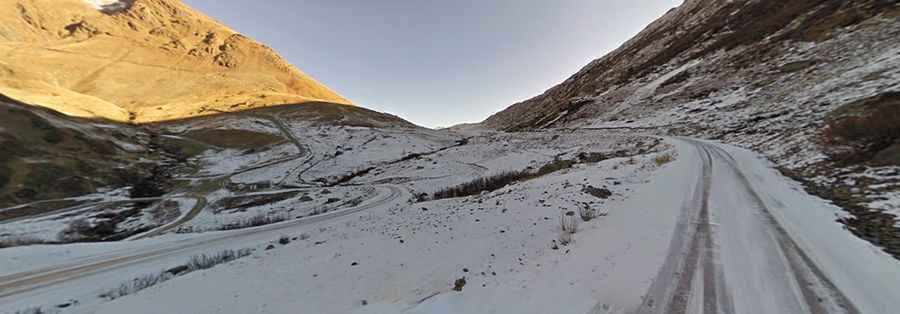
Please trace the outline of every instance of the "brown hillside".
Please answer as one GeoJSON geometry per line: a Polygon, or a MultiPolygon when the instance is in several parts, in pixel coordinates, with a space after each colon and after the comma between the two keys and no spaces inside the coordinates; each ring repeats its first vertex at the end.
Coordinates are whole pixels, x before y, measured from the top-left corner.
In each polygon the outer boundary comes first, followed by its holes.
{"type": "Polygon", "coordinates": [[[105,118],[117,121],[140,123],[168,120],[275,105],[319,101],[346,104],[350,102],[289,64],[269,48],[231,30],[176,0],[10,0],[0,7],[0,94],[34,105],[44,106],[72,116],[105,118]]]}

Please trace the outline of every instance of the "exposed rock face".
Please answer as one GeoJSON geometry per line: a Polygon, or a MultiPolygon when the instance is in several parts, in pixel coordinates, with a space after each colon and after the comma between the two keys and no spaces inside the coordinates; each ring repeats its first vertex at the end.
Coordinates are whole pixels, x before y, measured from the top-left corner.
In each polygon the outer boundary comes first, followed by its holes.
{"type": "Polygon", "coordinates": [[[615,51],[591,63],[563,83],[534,98],[518,103],[487,119],[482,125],[495,129],[520,130],[561,127],[653,127],[664,133],[710,138],[751,148],[769,156],[784,172],[807,182],[810,191],[835,201],[855,217],[843,219],[851,231],[900,257],[900,225],[889,213],[900,214],[899,182],[900,140],[895,132],[900,122],[900,108],[896,105],[900,89],[900,4],[895,0],[870,0],[848,1],[826,0],[783,1],[767,0],[690,0],[672,10],[615,51]]]}
{"type": "Polygon", "coordinates": [[[104,118],[139,123],[168,120],[275,105],[317,101],[346,104],[350,102],[296,69],[267,47],[231,30],[176,0],[12,0],[0,7],[0,94],[31,104],[47,107],[72,116],[104,118]]]}

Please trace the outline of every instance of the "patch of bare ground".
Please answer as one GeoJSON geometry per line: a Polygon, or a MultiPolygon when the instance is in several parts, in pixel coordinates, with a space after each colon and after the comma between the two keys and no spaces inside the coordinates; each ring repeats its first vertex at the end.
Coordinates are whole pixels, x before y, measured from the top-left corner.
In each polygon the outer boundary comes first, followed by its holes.
{"type": "Polygon", "coordinates": [[[851,165],[862,164],[872,166],[891,166],[900,165],[900,109],[900,92],[890,92],[868,98],[845,105],[833,112],[827,121],[827,125],[823,133],[824,142],[829,149],[826,153],[839,165],[851,165]]]}
{"type": "Polygon", "coordinates": [[[899,185],[890,178],[900,178],[900,173],[889,168],[900,165],[900,92],[891,92],[877,95],[847,104],[832,112],[826,120],[826,126],[820,137],[829,159],[796,171],[781,169],[782,173],[803,183],[807,190],[813,194],[832,201],[849,212],[852,216],[836,218],[857,236],[883,248],[888,253],[900,260],[900,233],[895,216],[869,207],[868,204],[873,201],[869,194],[881,194],[898,190],[899,185]],[[856,174],[865,173],[867,169],[883,169],[880,176],[861,176],[856,174]],[[817,177],[831,177],[836,179],[826,183],[810,180],[817,177]]]}

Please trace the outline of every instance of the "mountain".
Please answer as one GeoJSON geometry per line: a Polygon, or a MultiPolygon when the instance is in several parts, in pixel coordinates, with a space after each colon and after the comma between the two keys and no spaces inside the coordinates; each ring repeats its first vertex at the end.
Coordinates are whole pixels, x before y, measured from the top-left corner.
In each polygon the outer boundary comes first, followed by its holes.
{"type": "MultiPolygon", "coordinates": [[[[851,48],[853,43],[876,43],[890,35],[898,15],[897,1],[870,0],[866,1],[746,1],[687,0],[683,5],[671,10],[618,49],[592,62],[567,80],[536,97],[516,104],[488,118],[484,124],[498,129],[525,129],[570,124],[566,121],[600,117],[631,107],[644,106],[662,99],[666,104],[656,105],[663,108],[687,100],[703,98],[711,92],[752,83],[763,88],[785,88],[771,85],[771,79],[823,68],[838,63],[847,64],[850,58],[801,59],[827,53],[818,44],[851,48]],[[702,90],[698,87],[684,93],[679,87],[698,84],[697,80],[714,85],[702,90]],[[852,34],[869,35],[861,38],[851,38],[852,34]],[[592,98],[587,103],[583,97],[592,98]],[[563,119],[548,123],[558,117],[563,119]]],[[[889,40],[881,46],[894,47],[889,40]]],[[[857,54],[875,54],[857,50],[857,54]]]]}
{"type": "Polygon", "coordinates": [[[530,130],[552,128],[636,128],[666,134],[712,139],[753,149],[767,155],[783,173],[803,182],[810,192],[834,201],[852,214],[840,219],[857,235],[883,247],[897,256],[900,252],[900,235],[896,215],[900,215],[900,171],[900,67],[900,4],[895,0],[832,1],[828,0],[785,1],[747,1],[688,0],[662,16],[616,50],[592,62],[560,84],[538,96],[516,104],[492,116],[481,124],[499,130],[530,130]]]}
{"type": "MultiPolygon", "coordinates": [[[[46,108],[31,106],[0,95],[0,209],[0,220],[36,215],[101,199],[152,198],[179,191],[195,191],[201,188],[184,185],[182,177],[223,164],[232,165],[256,161],[261,164],[276,162],[285,148],[313,141],[305,138],[292,144],[289,129],[342,133],[347,129],[389,133],[424,132],[424,129],[398,117],[355,106],[313,102],[297,106],[277,106],[138,125],[68,116],[46,108]]],[[[347,156],[360,162],[369,162],[371,157],[347,156]]],[[[349,172],[354,169],[339,169],[338,173],[349,172]]],[[[329,147],[329,154],[336,150],[329,147]]]]}
{"type": "MultiPolygon", "coordinates": [[[[165,172],[175,169],[185,158],[180,147],[186,146],[183,141],[157,136],[139,127],[66,116],[44,108],[37,108],[0,96],[0,186],[0,208],[37,201],[85,195],[125,186],[135,187],[131,196],[144,197],[163,192],[165,172]]],[[[40,205],[78,204],[73,200],[32,205],[19,211],[4,211],[0,217],[7,219],[38,212],[46,208],[40,205]]]]}
{"type": "Polygon", "coordinates": [[[295,68],[269,48],[226,27],[176,0],[15,0],[0,7],[0,94],[33,105],[46,107],[71,116],[107,119],[122,122],[143,123],[170,120],[284,104],[293,104],[313,101],[346,104],[352,103],[295,68]]]}
{"type": "MultiPolygon", "coordinates": [[[[44,214],[104,198],[144,199],[198,189],[175,177],[202,170],[205,164],[238,164],[252,158],[272,162],[284,151],[300,146],[299,139],[292,144],[289,127],[314,128],[422,129],[402,118],[358,107],[325,86],[308,77],[268,48],[198,13],[177,0],[146,0],[126,1],[104,0],[15,0],[0,7],[0,185],[0,208],[8,208],[0,214],[0,220],[44,214]]],[[[122,233],[100,235],[91,239],[117,239],[122,233]]]]}

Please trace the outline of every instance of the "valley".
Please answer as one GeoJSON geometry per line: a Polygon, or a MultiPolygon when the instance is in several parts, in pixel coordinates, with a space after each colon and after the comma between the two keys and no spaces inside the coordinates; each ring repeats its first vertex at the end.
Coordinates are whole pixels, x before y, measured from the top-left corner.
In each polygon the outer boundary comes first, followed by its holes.
{"type": "MultiPolygon", "coordinates": [[[[311,108],[284,107],[157,126],[168,137],[205,133],[258,132],[276,137],[266,148],[210,148],[189,159],[184,173],[172,173],[178,190],[142,201],[156,203],[139,211],[153,212],[164,203],[177,202],[176,215],[152,228],[127,220],[116,228],[140,230],[120,241],[4,248],[2,269],[16,269],[0,276],[0,300],[5,308],[26,309],[35,306],[67,313],[154,313],[172,311],[209,312],[224,308],[252,311],[263,308],[282,313],[298,307],[321,313],[413,313],[497,311],[634,312],[657,313],[698,312],[713,313],[764,312],[792,308],[798,312],[853,313],[883,312],[895,307],[894,299],[879,297],[894,289],[900,274],[897,261],[855,237],[833,219],[843,210],[806,193],[753,152],[721,144],[676,137],[660,138],[641,130],[572,130],[506,133],[474,128],[438,131],[373,121],[364,125],[290,119],[311,108]],[[119,288],[147,275],[173,273],[183,262],[201,255],[242,249],[250,254],[230,263],[170,278],[146,288],[119,288]],[[476,180],[509,177],[496,189],[457,189],[457,197],[439,198],[440,191],[476,180]],[[453,281],[465,280],[462,294],[452,291],[453,281]],[[119,289],[128,293],[110,300],[109,294],[119,289]]],[[[98,202],[24,218],[3,226],[4,237],[21,234],[54,234],[48,222],[63,225],[84,219],[96,221],[112,210],[102,205],[135,203],[135,199],[98,202]]]]}
{"type": "MultiPolygon", "coordinates": [[[[0,7],[0,159],[0,314],[187,313],[536,313],[896,313],[900,307],[900,38],[900,2],[891,0],[829,1],[684,0],[621,45],[538,96],[515,103],[478,122],[428,129],[399,116],[358,105],[294,67],[272,49],[177,0],[14,0],[0,7]]],[[[467,107],[456,103],[459,93],[488,93],[438,83],[457,59],[405,54],[457,52],[434,43],[423,49],[394,49],[387,59],[420,68],[438,67],[392,98],[434,117],[467,107]],[[437,85],[453,96],[427,95],[434,104],[409,101],[437,85]]],[[[310,56],[361,77],[381,64],[376,57],[350,49],[311,51],[322,40],[350,45],[362,39],[325,36],[304,42],[279,24],[265,35],[290,34],[291,55],[310,56]],[[346,66],[368,58],[374,68],[346,66]]],[[[383,93],[408,70],[391,62],[359,95],[383,93]]],[[[484,89],[507,89],[517,82],[504,75],[502,83],[484,89]]],[[[514,53],[505,62],[538,67],[541,60],[513,61],[514,53]]],[[[468,30],[466,40],[492,33],[468,30]]]]}
{"type": "MultiPolygon", "coordinates": [[[[321,104],[267,109],[147,127],[144,133],[207,148],[182,161],[177,171],[171,172],[172,189],[157,197],[129,198],[127,190],[20,205],[6,209],[35,213],[0,223],[3,242],[12,247],[3,250],[5,269],[28,270],[3,275],[2,299],[9,308],[50,301],[48,309],[77,299],[76,312],[95,309],[103,292],[124,283],[121,278],[138,277],[189,257],[225,248],[255,248],[257,257],[270,253],[262,249],[279,237],[307,238],[299,242],[316,246],[346,245],[334,233],[360,232],[392,242],[416,241],[415,250],[428,249],[431,230],[452,222],[459,224],[465,216],[474,215],[475,210],[442,217],[454,207],[491,201],[492,209],[481,207],[477,210],[514,218],[523,206],[539,206],[543,230],[538,244],[546,250],[556,241],[559,211],[598,210],[607,216],[606,202],[621,202],[640,181],[661,165],[653,158],[674,153],[671,148],[653,137],[621,133],[601,136],[595,132],[544,132],[513,134],[484,130],[434,131],[399,122],[394,118],[346,106],[321,104]],[[438,191],[472,181],[510,172],[535,173],[498,186],[499,190],[465,191],[471,196],[429,201],[438,191]],[[312,111],[337,109],[353,111],[358,116],[342,115],[340,121],[311,121],[302,117],[312,111]],[[224,143],[225,138],[200,136],[240,134],[242,139],[266,138],[269,145],[238,148],[241,143],[224,143]],[[61,208],[25,209],[39,204],[78,200],[82,204],[61,208]],[[80,243],[35,247],[26,244],[80,242],[112,239],[109,243],[80,243]],[[543,200],[545,195],[533,190],[555,189],[553,200],[543,200]],[[101,226],[113,237],[100,238],[95,234],[101,226]],[[372,226],[360,227],[358,219],[374,219],[372,226]],[[490,194],[504,195],[494,203],[490,194]],[[592,196],[588,187],[604,193],[592,196]],[[28,256],[58,256],[34,260],[28,256]],[[35,255],[35,249],[47,251],[35,255]]],[[[486,230],[523,234],[503,220],[486,218],[481,231],[475,234],[460,233],[459,238],[482,236],[486,230]]],[[[566,244],[553,244],[557,251],[566,244]]]]}

